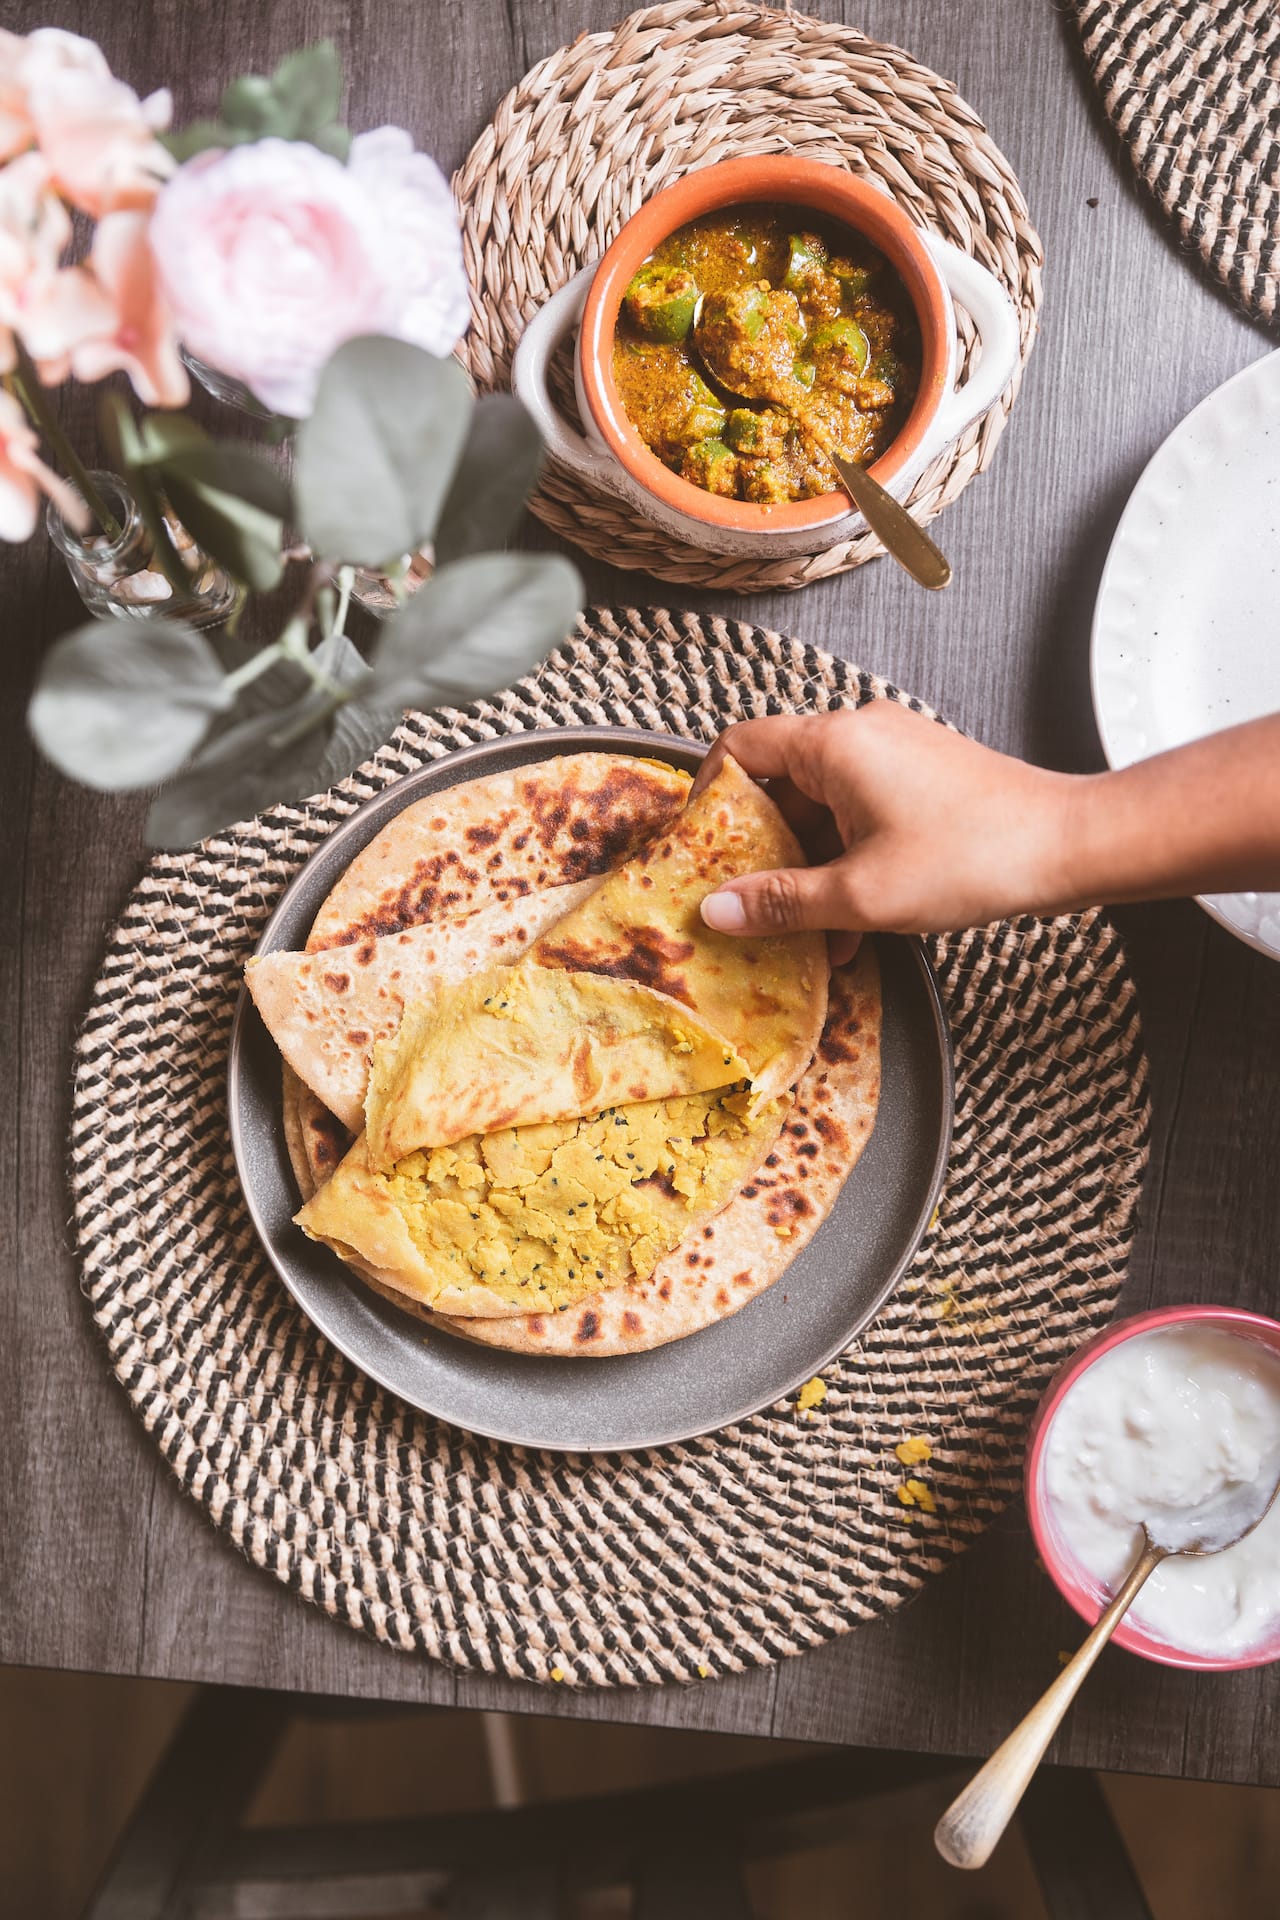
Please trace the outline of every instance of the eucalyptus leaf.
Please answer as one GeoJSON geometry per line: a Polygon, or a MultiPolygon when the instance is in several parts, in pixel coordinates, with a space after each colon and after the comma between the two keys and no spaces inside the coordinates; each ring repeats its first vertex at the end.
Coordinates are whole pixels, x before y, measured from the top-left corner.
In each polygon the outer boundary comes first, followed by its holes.
{"type": "Polygon", "coordinates": [[[92,622],[57,641],[44,661],[28,713],[31,732],[45,756],[66,775],[104,792],[149,786],[173,773],[202,741],[214,717],[232,704],[216,654],[206,638],[182,623],[148,617],[145,621],[92,622]]]}
{"type": "Polygon", "coordinates": [[[431,538],[464,443],[473,405],[465,376],[454,361],[441,359],[407,343],[380,336],[360,336],[341,345],[322,370],[312,415],[299,426],[296,443],[295,490],[302,533],[319,557],[377,568],[389,564],[431,538]]]}
{"type": "Polygon", "coordinates": [[[539,430],[524,406],[511,395],[482,396],[474,408],[467,437],[434,536],[436,563],[440,565],[504,546],[520,517],[527,497],[535,485],[544,454],[539,430]]]}
{"type": "Polygon", "coordinates": [[[135,464],[151,464],[177,453],[213,444],[208,435],[192,420],[184,414],[169,411],[145,414],[141,421],[135,423],[136,445],[131,450],[135,464]]]}
{"type": "Polygon", "coordinates": [[[243,585],[266,591],[277,583],[283,571],[282,521],[291,509],[290,489],[284,477],[248,447],[205,442],[162,459],[152,470],[176,516],[204,551],[243,585]]]}
{"type": "MultiPolygon", "coordinates": [[[[332,784],[361,762],[386,732],[367,742],[368,721],[358,714],[348,721],[346,705],[335,708],[331,696],[313,686],[286,704],[235,722],[201,750],[157,798],[148,814],[147,837],[152,847],[184,847],[268,806],[309,796],[332,784]]],[[[347,637],[337,634],[326,639],[313,655],[314,662],[342,689],[359,689],[371,680],[369,669],[347,637]]]]}
{"type": "Polygon", "coordinates": [[[381,629],[373,664],[373,692],[380,704],[390,702],[399,709],[410,706],[462,705],[504,686],[530,669],[570,632],[581,608],[584,588],[575,567],[559,556],[531,554],[482,554],[443,566],[381,629]]]}
{"type": "Polygon", "coordinates": [[[175,461],[161,468],[166,499],[179,520],[207,556],[224,569],[236,582],[260,592],[276,586],[283,572],[281,521],[248,501],[191,479],[182,465],[175,461]]]}

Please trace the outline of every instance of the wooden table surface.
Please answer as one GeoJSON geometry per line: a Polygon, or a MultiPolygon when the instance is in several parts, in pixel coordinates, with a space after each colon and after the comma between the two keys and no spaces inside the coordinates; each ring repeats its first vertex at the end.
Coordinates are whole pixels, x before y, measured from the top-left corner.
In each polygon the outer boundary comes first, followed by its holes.
{"type": "MultiPolygon", "coordinates": [[[[141,805],[72,788],[35,759],[22,728],[26,689],[41,648],[80,617],[63,565],[42,537],[2,555],[4,780],[5,1094],[13,1162],[3,1203],[12,1252],[0,1276],[0,1659],[10,1662],[973,1754],[989,1749],[1050,1679],[1079,1628],[1040,1572],[1017,1508],[901,1613],[772,1670],[699,1688],[577,1695],[465,1678],[371,1645],[240,1559],[180,1492],[110,1376],[68,1253],[68,1050],[110,923],[139,871],[141,805]]],[[[774,625],[891,677],[991,743],[1066,769],[1100,764],[1088,693],[1088,626],[1101,566],[1124,501],[1151,452],[1191,406],[1269,346],[1183,258],[1136,192],[1092,94],[1064,10],[1049,0],[808,0],[813,11],[903,45],[957,83],[1017,169],[1047,251],[1042,335],[994,466],[936,524],[957,579],[935,599],[884,561],[795,595],[735,602],[588,566],[591,597],[608,602],[689,604],[774,625]]],[[[1121,914],[1141,994],[1156,1111],[1151,1167],[1125,1309],[1201,1299],[1276,1312],[1280,1299],[1276,1174],[1280,1161],[1280,968],[1231,939],[1189,903],[1121,914]]],[[[447,168],[458,164],[503,94],[529,66],[578,33],[621,18],[624,0],[228,0],[215,7],[162,0],[9,0],[7,27],[59,24],[100,39],[115,69],[142,90],[173,84],[180,118],[211,109],[222,80],[331,33],[347,60],[352,126],[401,123],[447,168]]],[[[1280,1783],[1280,1669],[1198,1678],[1110,1651],[1087,1687],[1055,1749],[1064,1762],[1224,1780],[1280,1783]]]]}

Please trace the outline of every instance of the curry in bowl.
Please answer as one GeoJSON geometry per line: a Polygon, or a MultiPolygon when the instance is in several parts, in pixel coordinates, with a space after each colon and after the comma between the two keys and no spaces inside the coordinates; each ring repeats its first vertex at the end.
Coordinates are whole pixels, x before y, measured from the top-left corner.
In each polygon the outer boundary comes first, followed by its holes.
{"type": "Polygon", "coordinates": [[[615,384],[626,414],[646,445],[666,466],[709,493],[763,505],[803,500],[836,490],[841,485],[823,441],[859,466],[868,467],[886,451],[910,411],[920,374],[922,343],[907,290],[883,255],[852,229],[783,203],[726,208],[695,219],[666,238],[633,277],[625,293],[614,336],[612,361],[615,384]]]}

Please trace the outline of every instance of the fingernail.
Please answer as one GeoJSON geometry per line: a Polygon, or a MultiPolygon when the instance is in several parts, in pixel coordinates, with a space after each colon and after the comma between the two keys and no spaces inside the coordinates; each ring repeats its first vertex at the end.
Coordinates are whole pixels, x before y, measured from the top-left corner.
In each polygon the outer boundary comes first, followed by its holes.
{"type": "Polygon", "coordinates": [[[714,930],[730,933],[742,931],[746,925],[746,910],[740,895],[731,891],[721,891],[708,896],[702,901],[701,910],[703,921],[714,930]]]}

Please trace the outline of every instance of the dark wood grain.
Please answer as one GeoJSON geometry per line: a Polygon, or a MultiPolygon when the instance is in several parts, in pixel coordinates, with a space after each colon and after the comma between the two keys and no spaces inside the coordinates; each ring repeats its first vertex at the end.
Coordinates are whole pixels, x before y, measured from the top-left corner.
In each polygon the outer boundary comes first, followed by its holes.
{"type": "MultiPolygon", "coordinates": [[[[12,1130],[3,1223],[12,1250],[0,1281],[0,1656],[11,1662],[208,1680],[967,1754],[988,1750],[1044,1686],[1079,1629],[1040,1571],[1016,1511],[902,1613],[776,1670],[694,1689],[583,1696],[464,1678],[378,1649],[294,1599],[235,1554],[178,1491],[105,1368],[67,1247],[64,1164],[69,1046],[112,916],[138,871],[140,805],[77,791],[34,762],[22,728],[23,696],[42,647],[79,617],[66,577],[41,539],[0,557],[3,644],[5,1046],[0,1096],[12,1130]]],[[[992,743],[1067,768],[1100,764],[1088,697],[1088,635],[1096,585],[1121,506],[1151,451],[1191,405],[1268,346],[1181,258],[1135,192],[1088,89],[1065,22],[1049,0],[990,0],[983,8],[918,0],[809,0],[813,11],[899,42],[958,83],[1016,166],[1048,249],[1041,339],[996,464],[937,523],[957,579],[945,596],[927,596],[884,563],[792,595],[736,601],[672,589],[592,564],[586,570],[593,599],[707,607],[784,629],[896,679],[992,743]]],[[[1280,1250],[1273,1169],[1280,1163],[1280,970],[1232,940],[1188,903],[1121,914],[1142,998],[1156,1107],[1152,1167],[1125,1305],[1205,1298],[1276,1311],[1280,1250]]],[[[447,167],[457,165],[503,93],[535,59],[626,11],[621,0],[226,0],[217,9],[168,0],[10,0],[6,26],[63,25],[99,38],[116,68],[141,89],[173,83],[181,116],[211,108],[223,79],[327,32],[343,47],[354,126],[402,123],[447,167]]],[[[1108,1652],[1054,1749],[1067,1763],[1280,1784],[1280,1670],[1200,1679],[1108,1652]]],[[[72,400],[76,427],[92,434],[91,396],[72,400]]]]}

